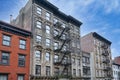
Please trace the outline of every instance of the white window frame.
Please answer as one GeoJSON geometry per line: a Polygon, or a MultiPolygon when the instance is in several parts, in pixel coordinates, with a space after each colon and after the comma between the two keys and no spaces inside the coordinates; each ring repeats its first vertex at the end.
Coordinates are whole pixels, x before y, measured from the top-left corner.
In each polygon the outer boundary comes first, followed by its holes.
{"type": "Polygon", "coordinates": [[[48,12],[46,12],[45,16],[46,14],[46,20],[50,20],[51,14],[48,12]]]}
{"type": "Polygon", "coordinates": [[[49,34],[50,34],[50,26],[48,25],[46,25],[46,33],[49,34]]]}
{"type": "Polygon", "coordinates": [[[48,61],[50,61],[50,52],[46,52],[45,56],[45,60],[48,61]]]}
{"type": "Polygon", "coordinates": [[[42,28],[42,22],[37,20],[36,23],[36,27],[40,29],[42,28]]]}
{"type": "Polygon", "coordinates": [[[36,10],[37,14],[41,15],[42,13],[42,9],[40,7],[36,7],[36,10]]]}
{"type": "Polygon", "coordinates": [[[50,39],[47,38],[46,41],[46,46],[50,47],[51,43],[50,45],[50,39]]]}

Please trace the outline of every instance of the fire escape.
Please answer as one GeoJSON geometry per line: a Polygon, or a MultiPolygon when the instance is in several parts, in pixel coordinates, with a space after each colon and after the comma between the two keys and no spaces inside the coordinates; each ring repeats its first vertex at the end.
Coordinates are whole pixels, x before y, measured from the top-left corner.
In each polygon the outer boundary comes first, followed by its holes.
{"type": "Polygon", "coordinates": [[[64,47],[65,45],[70,43],[70,38],[65,36],[65,38],[62,38],[62,37],[65,32],[69,33],[67,32],[71,29],[68,27],[62,28],[62,26],[60,22],[57,22],[54,26],[62,29],[61,33],[53,37],[54,39],[62,42],[62,45],[58,48],[54,50],[55,53],[60,55],[59,59],[57,60],[59,61],[54,62],[54,65],[57,66],[61,66],[63,70],[61,71],[59,71],[59,75],[66,77],[70,76],[71,75],[69,71],[70,71],[71,64],[71,60],[70,53],[71,53],[69,49],[69,48],[64,49],[64,47]]]}

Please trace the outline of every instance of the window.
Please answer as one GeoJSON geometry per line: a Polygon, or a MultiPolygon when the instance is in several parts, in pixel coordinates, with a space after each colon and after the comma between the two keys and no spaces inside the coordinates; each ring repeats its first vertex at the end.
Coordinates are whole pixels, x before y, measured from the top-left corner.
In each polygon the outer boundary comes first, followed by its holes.
{"type": "Polygon", "coordinates": [[[42,40],[41,36],[37,35],[36,38],[36,42],[41,42],[42,40]]]}
{"type": "Polygon", "coordinates": [[[64,57],[63,63],[64,62],[66,64],[68,60],[68,57],[64,57]]]}
{"type": "Polygon", "coordinates": [[[76,76],[76,69],[73,69],[73,76],[76,76]]]}
{"type": "Polygon", "coordinates": [[[50,44],[50,39],[46,39],[46,46],[48,46],[49,48],[50,44]]]}
{"type": "Polygon", "coordinates": [[[54,24],[58,22],[59,21],[55,18],[54,17],[53,22],[54,24]]]}
{"type": "Polygon", "coordinates": [[[21,39],[20,42],[19,48],[24,49],[26,49],[26,41],[21,39]]]}
{"type": "Polygon", "coordinates": [[[59,60],[59,56],[58,55],[54,55],[54,62],[58,62],[59,60]]]}
{"type": "Polygon", "coordinates": [[[36,65],[35,72],[36,75],[41,75],[41,65],[36,65]]]}
{"type": "Polygon", "coordinates": [[[25,55],[19,54],[18,59],[19,59],[18,64],[18,66],[25,66],[25,55]]]}
{"type": "Polygon", "coordinates": [[[67,46],[63,46],[63,50],[66,51],[67,50],[67,46]]]}
{"type": "Polygon", "coordinates": [[[9,63],[9,56],[10,56],[8,52],[2,52],[1,59],[1,64],[8,65],[9,63]]]}
{"type": "Polygon", "coordinates": [[[18,80],[24,80],[24,75],[18,75],[18,80]]]}
{"type": "Polygon", "coordinates": [[[66,39],[66,34],[63,34],[62,37],[62,39],[66,39]]]}
{"type": "Polygon", "coordinates": [[[37,8],[37,12],[40,16],[42,12],[42,9],[38,7],[37,8]]]}
{"type": "Polygon", "coordinates": [[[54,44],[54,48],[55,50],[59,48],[59,46],[58,42],[55,42],[54,44]]]}
{"type": "Polygon", "coordinates": [[[54,36],[55,36],[59,35],[59,31],[58,30],[54,30],[54,36]]]}
{"type": "Polygon", "coordinates": [[[64,24],[63,22],[62,27],[65,28],[65,23],[64,24]]]}
{"type": "Polygon", "coordinates": [[[49,34],[50,34],[50,26],[46,25],[46,33],[49,34]]]}
{"type": "Polygon", "coordinates": [[[78,59],[78,65],[80,65],[80,59],[78,59]]]}
{"type": "Polygon", "coordinates": [[[50,61],[50,53],[48,52],[46,52],[45,59],[46,61],[50,61]]]}
{"type": "Polygon", "coordinates": [[[3,45],[10,46],[11,37],[7,35],[3,35],[3,45]]]}
{"type": "Polygon", "coordinates": [[[35,57],[40,60],[41,58],[41,51],[37,50],[36,52],[35,50],[35,57]]]}
{"type": "Polygon", "coordinates": [[[46,20],[50,20],[50,13],[46,12],[46,20]]]}
{"type": "Polygon", "coordinates": [[[8,80],[8,75],[6,74],[0,74],[0,80],[8,80]]]}
{"type": "Polygon", "coordinates": [[[78,73],[80,77],[81,75],[81,70],[79,68],[79,72],[78,73]]]}
{"type": "Polygon", "coordinates": [[[46,76],[50,76],[50,66],[46,66],[46,76]]]}
{"type": "Polygon", "coordinates": [[[58,75],[59,75],[59,68],[55,68],[55,73],[53,74],[58,75]]]}
{"type": "Polygon", "coordinates": [[[42,28],[42,23],[39,21],[36,22],[36,27],[40,29],[42,28]]]}
{"type": "Polygon", "coordinates": [[[72,61],[75,65],[75,58],[72,58],[72,61]]]}

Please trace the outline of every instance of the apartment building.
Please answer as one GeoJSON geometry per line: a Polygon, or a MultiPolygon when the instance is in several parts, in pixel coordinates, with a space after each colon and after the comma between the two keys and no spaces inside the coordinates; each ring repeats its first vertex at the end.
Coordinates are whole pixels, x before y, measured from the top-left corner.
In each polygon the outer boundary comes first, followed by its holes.
{"type": "Polygon", "coordinates": [[[30,58],[30,42],[31,32],[21,29],[9,24],[2,21],[0,21],[0,80],[29,80],[29,74],[30,58]]]}
{"type": "Polygon", "coordinates": [[[114,58],[113,62],[120,65],[120,56],[118,56],[114,58]]]}
{"type": "Polygon", "coordinates": [[[75,78],[80,76],[81,72],[81,65],[78,64],[81,62],[81,58],[80,39],[80,27],[82,23],[76,19],[71,16],[65,14],[60,11],[59,10],[59,9],[48,1],[46,0],[29,0],[25,7],[22,8],[19,13],[18,17],[14,20],[13,20],[11,24],[14,24],[19,26],[26,30],[28,30],[32,32],[33,36],[31,44],[31,67],[30,71],[31,79],[37,79],[35,78],[43,79],[47,78],[46,79],[50,78],[54,76],[58,77],[65,77],[70,78],[68,77],[73,77],[75,78]]]}
{"type": "Polygon", "coordinates": [[[112,78],[112,64],[111,51],[110,46],[111,48],[111,42],[106,39],[97,33],[96,32],[92,32],[86,35],[81,38],[81,50],[82,50],[91,54],[91,66],[92,64],[91,69],[91,74],[92,72],[91,76],[91,79],[94,80],[111,80],[112,78]]]}
{"type": "Polygon", "coordinates": [[[113,72],[113,80],[120,80],[120,65],[115,63],[112,64],[113,72]]]}
{"type": "Polygon", "coordinates": [[[91,57],[90,53],[83,51],[82,52],[82,74],[81,75],[83,80],[91,80],[91,57]]]}

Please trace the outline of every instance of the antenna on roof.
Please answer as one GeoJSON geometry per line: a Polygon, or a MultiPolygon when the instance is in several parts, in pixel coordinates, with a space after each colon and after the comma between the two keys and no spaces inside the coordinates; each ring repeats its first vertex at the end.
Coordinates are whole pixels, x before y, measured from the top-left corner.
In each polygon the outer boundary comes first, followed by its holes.
{"type": "Polygon", "coordinates": [[[10,23],[12,23],[13,17],[13,15],[10,15],[10,23]]]}

